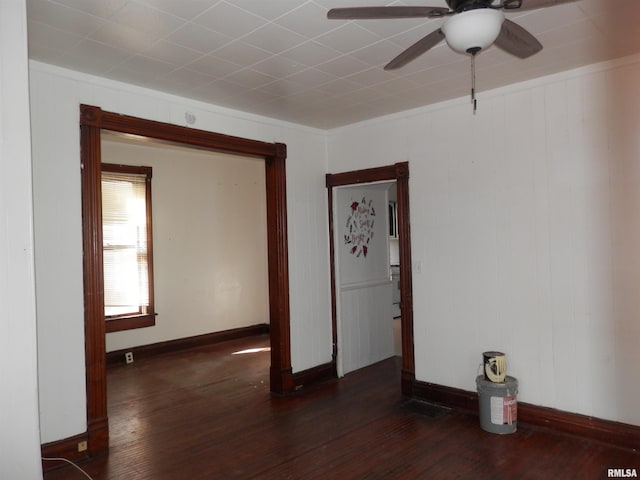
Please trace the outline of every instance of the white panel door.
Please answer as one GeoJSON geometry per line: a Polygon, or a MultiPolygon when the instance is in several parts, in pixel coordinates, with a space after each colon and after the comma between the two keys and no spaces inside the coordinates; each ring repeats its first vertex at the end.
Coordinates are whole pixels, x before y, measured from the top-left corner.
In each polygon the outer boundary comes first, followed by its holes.
{"type": "Polygon", "coordinates": [[[336,257],[338,346],[337,368],[339,376],[393,356],[392,301],[392,288],[389,269],[388,212],[388,184],[336,188],[334,198],[334,224],[336,257]]]}

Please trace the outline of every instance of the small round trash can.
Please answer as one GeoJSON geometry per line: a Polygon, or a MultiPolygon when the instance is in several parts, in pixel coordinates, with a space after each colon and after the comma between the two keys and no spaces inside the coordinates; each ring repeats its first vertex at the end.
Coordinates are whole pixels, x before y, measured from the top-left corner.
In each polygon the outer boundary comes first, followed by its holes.
{"type": "Polygon", "coordinates": [[[483,375],[478,375],[476,380],[479,402],[479,409],[480,425],[482,429],[490,433],[507,434],[515,432],[517,428],[517,396],[518,382],[516,378],[510,376],[506,376],[504,382],[492,382],[485,379],[483,375]]]}

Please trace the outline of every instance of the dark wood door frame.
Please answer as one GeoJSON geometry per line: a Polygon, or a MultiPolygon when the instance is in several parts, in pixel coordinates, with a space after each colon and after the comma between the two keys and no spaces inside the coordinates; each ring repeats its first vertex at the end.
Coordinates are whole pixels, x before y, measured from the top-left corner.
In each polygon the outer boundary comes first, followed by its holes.
{"type": "Polygon", "coordinates": [[[337,351],[337,326],[334,231],[333,206],[333,191],[334,187],[395,180],[397,185],[397,204],[400,268],[402,369],[401,378],[401,387],[403,395],[412,396],[415,382],[415,361],[413,337],[412,271],[409,202],[409,165],[407,161],[387,166],[348,172],[326,175],[326,184],[328,191],[331,278],[333,349],[333,362],[335,366],[337,351]]]}
{"type": "Polygon", "coordinates": [[[141,136],[194,147],[229,153],[259,157],[265,159],[265,170],[267,217],[269,301],[271,350],[270,387],[272,392],[280,394],[292,392],[294,388],[291,363],[286,186],[286,145],[281,143],[269,143],[236,137],[107,112],[96,106],[80,105],[81,170],[84,292],[85,351],[87,400],[87,434],[89,455],[93,456],[106,452],[109,444],[106,380],[106,357],[104,311],[104,286],[102,256],[101,171],[101,131],[105,130],[141,136]]]}

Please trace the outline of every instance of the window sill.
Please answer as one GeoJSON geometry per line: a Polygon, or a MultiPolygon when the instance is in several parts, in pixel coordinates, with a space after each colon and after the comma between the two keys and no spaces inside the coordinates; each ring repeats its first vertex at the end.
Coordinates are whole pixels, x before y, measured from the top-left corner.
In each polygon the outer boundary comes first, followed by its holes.
{"type": "Polygon", "coordinates": [[[105,319],[105,332],[108,333],[133,329],[149,327],[155,325],[155,313],[144,314],[130,315],[105,319]]]}

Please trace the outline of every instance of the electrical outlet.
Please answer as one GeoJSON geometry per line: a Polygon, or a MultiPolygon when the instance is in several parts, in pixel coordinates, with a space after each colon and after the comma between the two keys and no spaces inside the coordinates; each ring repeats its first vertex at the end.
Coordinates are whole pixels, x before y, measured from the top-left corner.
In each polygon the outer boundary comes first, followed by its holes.
{"type": "Polygon", "coordinates": [[[78,442],[78,447],[77,445],[78,452],[82,452],[86,451],[88,447],[87,442],[88,441],[82,441],[78,442]]]}
{"type": "Polygon", "coordinates": [[[134,362],[133,352],[126,352],[125,355],[125,360],[127,364],[130,364],[134,362]]]}

